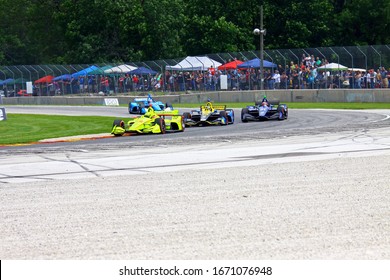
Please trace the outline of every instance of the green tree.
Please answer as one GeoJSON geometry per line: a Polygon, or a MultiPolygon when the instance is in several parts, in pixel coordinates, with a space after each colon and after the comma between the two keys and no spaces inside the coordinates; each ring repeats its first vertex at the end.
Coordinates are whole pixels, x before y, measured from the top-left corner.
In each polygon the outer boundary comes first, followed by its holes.
{"type": "Polygon", "coordinates": [[[222,0],[205,1],[197,0],[188,1],[180,0],[20,0],[0,0],[0,65],[30,64],[71,63],[128,62],[176,58],[188,55],[199,55],[215,53],[250,51],[259,48],[259,37],[252,34],[253,29],[259,27],[259,9],[262,4],[264,8],[264,26],[267,30],[264,49],[324,47],[328,46],[389,44],[390,38],[387,33],[390,21],[390,0],[311,0],[250,0],[244,1],[222,0]]]}
{"type": "Polygon", "coordinates": [[[254,17],[258,12],[258,1],[233,1],[215,0],[211,2],[207,2],[199,0],[194,0],[186,3],[187,18],[186,25],[187,32],[184,46],[188,54],[193,55],[221,52],[246,50],[254,48],[254,44],[252,32],[254,24],[254,17]]]}
{"type": "Polygon", "coordinates": [[[337,44],[342,45],[365,45],[388,44],[390,43],[390,35],[389,37],[388,32],[390,21],[390,0],[379,0],[375,1],[367,0],[353,0],[349,1],[345,1],[344,5],[339,14],[336,15],[337,19],[336,21],[335,32],[338,36],[337,44]]]}

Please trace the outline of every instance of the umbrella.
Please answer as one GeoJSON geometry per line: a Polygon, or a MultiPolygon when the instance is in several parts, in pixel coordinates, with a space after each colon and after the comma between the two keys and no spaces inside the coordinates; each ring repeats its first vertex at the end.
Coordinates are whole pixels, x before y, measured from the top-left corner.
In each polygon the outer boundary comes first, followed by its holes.
{"type": "Polygon", "coordinates": [[[141,67],[138,68],[127,73],[134,75],[132,74],[136,75],[140,75],[153,74],[151,75],[157,74],[157,72],[151,69],[147,68],[141,66],[141,67]]]}
{"type": "Polygon", "coordinates": [[[349,68],[347,67],[337,63],[330,63],[328,64],[327,64],[317,68],[319,70],[324,70],[335,71],[346,70],[349,68]]]}
{"type": "MultiPolygon", "coordinates": [[[[238,68],[260,68],[261,61],[259,58],[255,58],[255,59],[250,60],[238,65],[238,68]]],[[[265,60],[263,60],[263,67],[268,68],[277,68],[277,65],[269,61],[265,60]]]]}
{"type": "Polygon", "coordinates": [[[35,81],[34,84],[45,83],[51,83],[54,77],[55,76],[48,75],[46,76],[45,76],[35,81]]]}
{"type": "Polygon", "coordinates": [[[218,70],[228,70],[237,69],[237,65],[240,64],[244,63],[243,61],[239,60],[235,60],[230,62],[229,62],[218,67],[218,70]]]}

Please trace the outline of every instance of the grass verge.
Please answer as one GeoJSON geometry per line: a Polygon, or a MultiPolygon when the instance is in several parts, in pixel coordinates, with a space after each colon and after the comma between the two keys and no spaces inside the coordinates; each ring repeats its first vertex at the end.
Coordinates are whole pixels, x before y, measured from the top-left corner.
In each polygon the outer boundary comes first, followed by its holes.
{"type": "Polygon", "coordinates": [[[30,143],[45,139],[69,136],[105,133],[109,133],[113,122],[113,117],[85,116],[69,116],[22,114],[7,114],[7,121],[0,121],[0,145],[30,143]]]}

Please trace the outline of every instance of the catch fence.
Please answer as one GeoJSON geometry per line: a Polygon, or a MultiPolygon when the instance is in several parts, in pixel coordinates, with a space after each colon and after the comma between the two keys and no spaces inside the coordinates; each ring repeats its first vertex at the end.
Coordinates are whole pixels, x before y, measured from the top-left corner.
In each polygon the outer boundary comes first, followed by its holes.
{"type": "MultiPolygon", "coordinates": [[[[267,81],[260,81],[259,69],[250,69],[222,71],[212,77],[207,74],[205,70],[189,71],[167,71],[166,66],[179,64],[184,58],[137,62],[63,65],[22,65],[0,66],[0,91],[7,96],[17,96],[24,95],[26,88],[26,82],[32,82],[35,95],[91,94],[97,93],[110,94],[144,91],[178,92],[187,91],[205,91],[220,90],[219,75],[228,75],[228,90],[258,90],[261,82],[265,83],[265,89],[285,89],[297,88],[301,89],[310,88],[348,87],[352,88],[361,87],[388,87],[388,77],[390,70],[390,45],[370,45],[368,46],[332,47],[289,49],[264,50],[264,59],[278,65],[274,68],[263,70],[270,72],[272,76],[275,71],[288,73],[287,80],[283,80],[278,84],[269,85],[267,81]],[[311,83],[308,76],[305,77],[300,67],[305,58],[312,56],[321,61],[321,65],[328,63],[335,63],[353,70],[351,75],[347,76],[348,70],[343,69],[331,71],[320,79],[315,77],[311,83]],[[95,70],[84,76],[72,77],[72,74],[95,65],[95,70]],[[379,76],[375,77],[376,81],[372,84],[368,74],[372,68],[377,74],[381,73],[383,79],[379,76]],[[129,75],[129,72],[138,68],[147,69],[137,75],[129,75]],[[298,66],[298,76],[295,80],[291,65],[298,66]],[[109,72],[105,70],[118,67],[123,70],[119,72],[109,72]],[[51,77],[39,83],[34,82],[45,77],[51,77]],[[356,78],[356,71],[362,72],[360,77],[356,78]],[[345,79],[349,79],[349,83],[345,83],[345,79]],[[133,76],[139,78],[134,81],[133,76]],[[55,80],[59,77],[65,78],[55,80]]],[[[217,53],[204,55],[222,64],[235,60],[247,61],[260,57],[260,51],[248,51],[244,52],[217,53]]],[[[204,65],[206,69],[214,65],[204,65]]]]}

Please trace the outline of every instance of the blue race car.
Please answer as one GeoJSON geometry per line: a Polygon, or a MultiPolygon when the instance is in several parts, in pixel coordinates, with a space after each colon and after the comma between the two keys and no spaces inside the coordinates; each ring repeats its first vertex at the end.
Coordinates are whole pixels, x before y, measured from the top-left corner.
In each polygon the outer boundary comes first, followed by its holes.
{"type": "Polygon", "coordinates": [[[170,108],[170,110],[173,110],[173,106],[171,104],[167,103],[165,104],[160,101],[156,101],[152,98],[150,94],[148,94],[148,96],[144,98],[136,98],[131,102],[129,104],[128,108],[129,114],[142,114],[142,115],[146,113],[148,108],[151,107],[156,111],[163,111],[167,109],[168,108],[170,108]]]}
{"type": "Polygon", "coordinates": [[[263,101],[255,103],[255,106],[250,105],[242,109],[241,114],[241,118],[242,122],[255,121],[261,121],[273,119],[284,120],[288,118],[288,106],[285,104],[280,104],[279,101],[268,102],[263,100],[263,101]]]}

